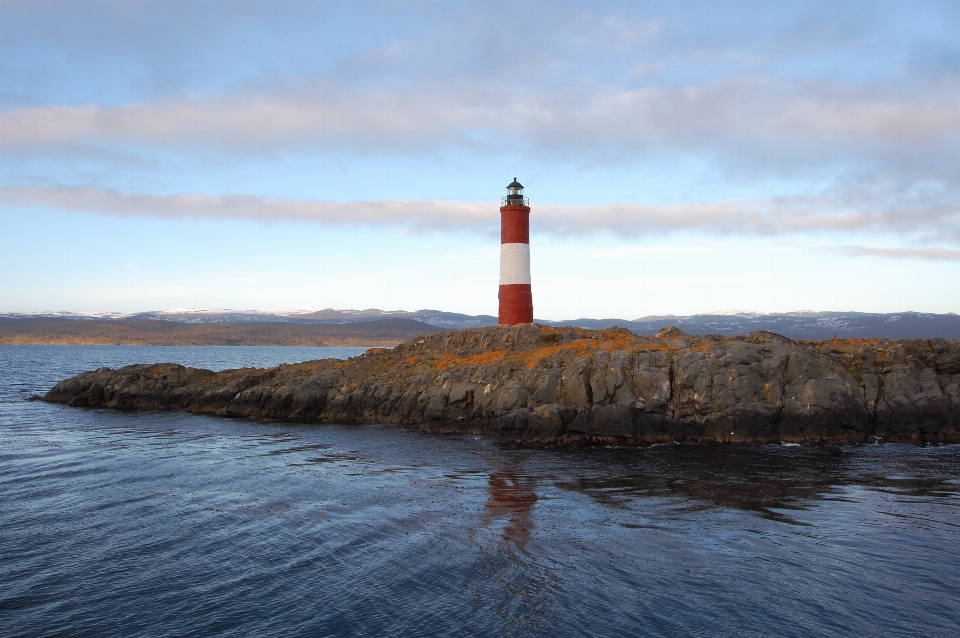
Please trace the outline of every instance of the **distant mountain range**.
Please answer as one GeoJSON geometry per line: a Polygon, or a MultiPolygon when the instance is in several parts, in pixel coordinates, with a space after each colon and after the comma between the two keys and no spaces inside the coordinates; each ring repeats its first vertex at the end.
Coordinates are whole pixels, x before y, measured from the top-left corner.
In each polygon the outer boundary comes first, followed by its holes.
{"type": "Polygon", "coordinates": [[[342,324],[377,321],[388,319],[408,319],[443,328],[456,329],[496,325],[497,317],[486,315],[474,316],[433,310],[405,311],[383,311],[378,309],[356,310],[286,310],[282,311],[177,309],[168,311],[153,311],[129,314],[117,313],[83,313],[61,312],[29,313],[0,313],[0,318],[20,319],[31,318],[125,321],[136,320],[154,320],[193,324],[230,323],[342,324]]]}
{"type": "MultiPolygon", "coordinates": [[[[491,315],[471,315],[435,310],[400,311],[364,310],[303,310],[269,311],[205,310],[181,309],[131,314],[109,313],[0,313],[0,342],[11,343],[8,337],[11,330],[25,330],[30,324],[39,329],[41,323],[48,328],[59,325],[58,331],[68,330],[71,321],[92,321],[105,326],[154,326],[151,331],[164,331],[160,322],[180,324],[284,324],[315,325],[314,329],[275,328],[285,334],[336,334],[340,337],[374,338],[379,326],[388,331],[377,342],[393,341],[415,331],[417,322],[434,327],[423,332],[495,325],[498,319],[491,315]],[[333,325],[366,323],[376,322],[360,331],[360,325],[347,331],[333,329],[333,325]]],[[[536,320],[541,324],[601,329],[616,326],[624,327],[639,335],[650,335],[667,326],[675,326],[690,334],[738,335],[760,330],[772,331],[791,338],[818,340],[839,337],[931,338],[936,337],[960,339],[960,315],[955,313],[939,314],[910,312],[894,313],[824,312],[756,313],[735,311],[687,316],[652,316],[632,320],[618,319],[581,319],[562,321],[536,320]]],[[[262,325],[256,331],[261,342],[271,329],[262,325]]]]}

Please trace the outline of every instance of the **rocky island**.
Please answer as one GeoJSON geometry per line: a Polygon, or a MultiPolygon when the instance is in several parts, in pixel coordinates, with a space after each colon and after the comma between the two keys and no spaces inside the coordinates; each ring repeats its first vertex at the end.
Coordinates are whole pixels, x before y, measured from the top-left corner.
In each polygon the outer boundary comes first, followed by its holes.
{"type": "Polygon", "coordinates": [[[960,341],[941,339],[913,340],[863,339],[797,341],[766,331],[738,337],[720,336],[693,337],[671,327],[645,338],[618,327],[601,331],[528,325],[469,329],[417,337],[392,349],[374,349],[347,361],[328,359],[261,369],[227,370],[219,373],[172,364],[137,365],[86,372],[56,384],[42,400],[75,406],[127,410],[183,410],[199,414],[282,421],[397,424],[435,432],[480,433],[525,444],[645,444],[671,441],[757,444],[775,442],[960,442],[960,341]]]}

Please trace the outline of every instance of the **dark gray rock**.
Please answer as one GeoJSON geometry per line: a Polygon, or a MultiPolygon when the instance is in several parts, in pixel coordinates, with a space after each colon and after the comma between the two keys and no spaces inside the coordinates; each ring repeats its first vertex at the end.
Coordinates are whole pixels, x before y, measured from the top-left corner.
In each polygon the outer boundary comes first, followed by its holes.
{"type": "Polygon", "coordinates": [[[216,373],[171,364],[139,365],[86,372],[58,383],[43,399],[75,406],[136,410],[180,410],[231,417],[316,422],[378,422],[420,427],[431,432],[477,432],[525,443],[604,443],[637,444],[672,441],[755,443],[786,441],[863,442],[873,439],[960,442],[960,343],[948,340],[840,340],[801,342],[763,331],[742,337],[692,337],[669,327],[650,337],[639,337],[619,328],[601,331],[527,325],[466,330],[421,337],[390,350],[377,349],[348,361],[323,360],[265,370],[232,370],[216,373]]]}

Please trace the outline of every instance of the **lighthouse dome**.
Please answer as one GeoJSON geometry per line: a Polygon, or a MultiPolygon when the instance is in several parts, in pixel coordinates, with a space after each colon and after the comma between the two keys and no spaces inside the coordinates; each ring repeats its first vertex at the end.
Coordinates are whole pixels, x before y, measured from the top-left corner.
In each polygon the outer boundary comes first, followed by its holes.
{"type": "Polygon", "coordinates": [[[503,205],[526,205],[526,201],[523,195],[523,185],[521,184],[514,178],[513,182],[507,186],[509,195],[503,200],[503,205]]]}

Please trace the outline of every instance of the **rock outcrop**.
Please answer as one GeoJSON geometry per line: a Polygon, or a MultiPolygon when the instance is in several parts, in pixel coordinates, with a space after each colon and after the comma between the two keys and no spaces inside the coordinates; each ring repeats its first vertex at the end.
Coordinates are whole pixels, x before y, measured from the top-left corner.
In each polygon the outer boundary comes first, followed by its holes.
{"type": "Polygon", "coordinates": [[[528,325],[471,329],[420,337],[389,350],[377,348],[351,360],[320,360],[265,369],[227,370],[219,373],[172,364],[140,365],[86,372],[57,384],[43,399],[75,406],[136,410],[184,410],[195,413],[266,420],[402,424],[430,431],[482,433],[524,443],[603,443],[636,444],[676,441],[749,443],[784,442],[872,442],[879,439],[921,442],[960,442],[960,342],[942,339],[916,340],[860,339],[800,342],[762,331],[742,337],[694,337],[669,327],[650,337],[640,337],[620,328],[598,331],[528,325]]]}

